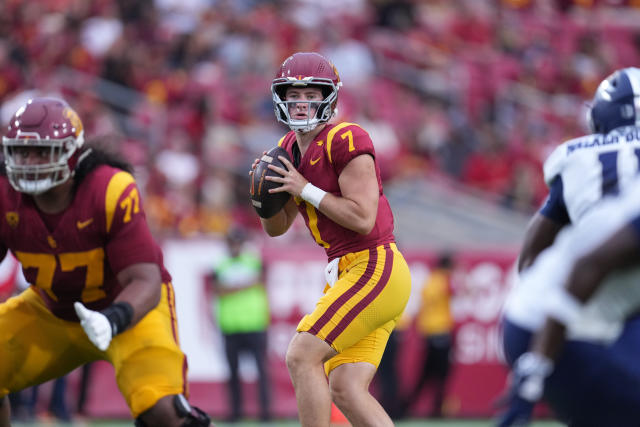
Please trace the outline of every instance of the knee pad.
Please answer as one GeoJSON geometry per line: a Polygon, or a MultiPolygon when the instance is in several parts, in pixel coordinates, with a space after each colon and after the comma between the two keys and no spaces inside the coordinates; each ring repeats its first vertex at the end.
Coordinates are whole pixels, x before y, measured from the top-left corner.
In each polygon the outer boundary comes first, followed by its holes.
{"type": "MultiPolygon", "coordinates": [[[[182,394],[173,395],[173,405],[176,412],[179,417],[184,419],[180,427],[209,427],[211,423],[210,417],[203,411],[195,406],[191,406],[182,394]]],[[[139,416],[135,421],[135,427],[149,427],[139,416]]]]}

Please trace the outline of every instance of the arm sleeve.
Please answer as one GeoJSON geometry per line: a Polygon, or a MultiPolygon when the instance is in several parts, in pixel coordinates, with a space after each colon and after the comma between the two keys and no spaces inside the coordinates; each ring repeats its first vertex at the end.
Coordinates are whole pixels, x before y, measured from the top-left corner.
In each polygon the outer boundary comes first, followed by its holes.
{"type": "Polygon", "coordinates": [[[561,176],[558,175],[551,183],[549,193],[544,203],[539,212],[546,217],[559,224],[565,225],[571,223],[564,200],[563,189],[563,184],[561,176]]]}

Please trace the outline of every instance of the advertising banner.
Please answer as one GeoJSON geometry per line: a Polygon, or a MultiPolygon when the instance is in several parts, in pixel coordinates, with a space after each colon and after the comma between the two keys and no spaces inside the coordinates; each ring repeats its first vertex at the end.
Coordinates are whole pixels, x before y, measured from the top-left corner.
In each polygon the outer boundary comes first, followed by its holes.
{"type": "MultiPolygon", "coordinates": [[[[498,319],[505,296],[514,274],[515,251],[495,251],[481,252],[460,251],[453,254],[456,264],[452,284],[453,292],[452,309],[455,320],[455,333],[453,366],[445,401],[445,413],[457,417],[489,416],[495,414],[494,401],[504,389],[506,370],[501,361],[498,319]]],[[[165,263],[172,275],[176,296],[181,345],[188,357],[191,401],[219,418],[227,415],[229,408],[225,385],[228,376],[222,338],[214,321],[212,298],[205,279],[224,252],[224,244],[215,240],[177,240],[164,242],[165,263]]],[[[295,395],[284,362],[287,346],[301,317],[312,310],[324,287],[325,253],[319,248],[309,244],[285,244],[276,239],[268,239],[264,246],[254,248],[262,253],[265,267],[265,282],[271,310],[271,323],[268,332],[268,355],[271,384],[273,413],[276,417],[296,417],[295,395]]],[[[404,251],[412,273],[412,292],[403,321],[407,326],[397,332],[398,351],[396,361],[398,394],[408,393],[425,355],[422,341],[415,331],[413,320],[420,304],[420,291],[434,264],[438,253],[419,251],[404,251]]],[[[89,412],[96,416],[127,416],[127,409],[116,388],[112,369],[107,363],[95,363],[92,389],[101,391],[89,397],[89,412]]],[[[255,382],[256,370],[250,359],[242,359],[240,368],[245,387],[245,413],[250,416],[257,413],[255,382]]],[[[430,402],[429,386],[411,409],[411,416],[427,415],[430,402]]],[[[381,386],[376,378],[371,391],[379,396],[381,386]]]]}

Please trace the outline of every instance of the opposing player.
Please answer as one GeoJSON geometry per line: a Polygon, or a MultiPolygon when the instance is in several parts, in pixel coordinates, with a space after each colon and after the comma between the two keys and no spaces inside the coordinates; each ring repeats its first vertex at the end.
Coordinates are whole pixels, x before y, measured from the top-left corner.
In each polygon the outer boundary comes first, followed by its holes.
{"type": "Polygon", "coordinates": [[[521,271],[530,265],[541,251],[552,244],[557,234],[565,225],[576,222],[593,206],[605,196],[618,194],[639,171],[640,151],[640,115],[636,104],[640,95],[640,68],[626,68],[618,70],[601,82],[597,89],[587,116],[590,129],[593,134],[570,140],[557,147],[544,164],[544,178],[549,187],[549,195],[544,205],[532,219],[527,229],[517,268],[521,271]]]}
{"type": "Polygon", "coordinates": [[[0,426],[9,426],[8,393],[58,377],[86,363],[100,359],[109,361],[114,367],[118,385],[138,426],[210,426],[209,416],[187,403],[186,358],[178,344],[175,302],[170,276],[163,266],[162,252],[149,233],[136,183],[127,164],[100,150],[84,144],[84,130],[80,119],[65,101],[53,98],[30,99],[14,114],[2,141],[6,174],[0,177],[0,257],[10,250],[22,264],[25,276],[32,286],[0,306],[0,426]]]}
{"type": "Polygon", "coordinates": [[[544,396],[558,418],[569,425],[584,426],[638,426],[638,409],[640,405],[640,366],[637,362],[640,351],[640,231],[640,178],[635,178],[621,196],[608,198],[595,207],[578,223],[562,231],[553,245],[542,252],[533,265],[522,273],[520,282],[507,302],[504,326],[505,354],[514,371],[508,411],[502,417],[499,426],[520,425],[529,419],[535,403],[544,396]]]}
{"type": "Polygon", "coordinates": [[[404,309],[410,293],[410,275],[408,267],[394,241],[392,212],[383,192],[373,144],[365,130],[352,123],[328,124],[335,113],[340,81],[337,71],[329,61],[317,53],[296,53],[285,60],[271,85],[277,119],[292,129],[277,144],[286,149],[294,163],[280,157],[288,170],[272,165],[268,166],[282,175],[267,178],[283,185],[271,192],[289,192],[293,197],[276,215],[268,219],[261,219],[264,230],[271,236],[281,235],[287,231],[299,213],[303,217],[314,241],[325,249],[329,262],[326,271],[327,285],[313,312],[303,317],[288,348],[286,361],[295,390],[301,424],[305,426],[329,426],[332,399],[353,425],[392,426],[392,421],[368,390],[391,332],[404,309]]]}
{"type": "MultiPolygon", "coordinates": [[[[530,307],[544,307],[549,298],[548,290],[540,290],[541,284],[534,284],[525,270],[532,265],[539,271],[542,267],[537,267],[534,263],[540,253],[554,242],[559,232],[568,224],[580,225],[589,212],[609,197],[614,197],[632,185],[637,185],[636,178],[640,157],[640,111],[637,106],[640,93],[640,68],[625,68],[615,72],[604,80],[598,87],[588,114],[590,126],[594,134],[565,142],[553,152],[545,164],[545,178],[550,185],[548,200],[529,226],[519,261],[519,269],[526,272],[507,301],[504,343],[508,361],[511,365],[526,348],[529,334],[542,326],[546,309],[530,307]]],[[[522,405],[523,411],[519,418],[528,418],[533,405],[522,405]]],[[[518,413],[513,400],[511,410],[503,419],[513,421],[514,412],[518,413]]],[[[610,268],[609,265],[593,265],[579,273],[592,273],[594,268],[610,268]]],[[[556,263],[570,263],[571,256],[555,255],[563,258],[556,263]]],[[[544,278],[547,286],[557,282],[544,278]]],[[[519,365],[531,360],[528,355],[519,365]]],[[[512,398],[518,401],[517,393],[512,393],[512,398]]],[[[516,375],[523,370],[516,367],[516,375]]],[[[602,328],[602,323],[592,323],[602,328]]],[[[587,329],[591,323],[581,326],[587,329]]],[[[593,231],[594,236],[601,235],[593,231]]],[[[616,252],[609,254],[615,256],[616,252]]]]}

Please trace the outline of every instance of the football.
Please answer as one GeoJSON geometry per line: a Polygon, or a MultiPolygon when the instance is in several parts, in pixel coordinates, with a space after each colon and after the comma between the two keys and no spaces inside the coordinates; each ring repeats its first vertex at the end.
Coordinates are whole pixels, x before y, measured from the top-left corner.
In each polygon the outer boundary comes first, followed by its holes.
{"type": "Polygon", "coordinates": [[[290,157],[285,149],[276,146],[263,155],[255,169],[251,179],[250,196],[252,204],[259,216],[263,218],[269,218],[273,216],[286,204],[290,197],[290,194],[286,192],[276,193],[269,193],[269,189],[276,188],[283,184],[270,181],[265,179],[266,176],[282,176],[267,167],[272,164],[287,170],[286,166],[279,160],[278,156],[282,156],[290,160],[290,157]]]}

